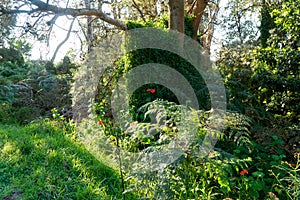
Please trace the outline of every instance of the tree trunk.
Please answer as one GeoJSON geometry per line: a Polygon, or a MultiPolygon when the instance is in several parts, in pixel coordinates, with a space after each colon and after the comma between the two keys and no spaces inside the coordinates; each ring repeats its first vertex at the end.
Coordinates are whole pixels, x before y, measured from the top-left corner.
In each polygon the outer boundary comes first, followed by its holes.
{"type": "Polygon", "coordinates": [[[210,55],[211,53],[211,45],[214,33],[215,23],[217,16],[219,12],[219,5],[221,0],[216,0],[218,1],[214,3],[216,4],[211,4],[207,7],[209,7],[209,21],[207,26],[206,31],[203,32],[206,34],[203,34],[202,39],[203,46],[207,51],[210,55]]]}
{"type": "MultiPolygon", "coordinates": [[[[91,51],[93,44],[92,45],[93,35],[92,21],[92,17],[90,16],[88,16],[87,19],[87,29],[86,36],[88,47],[88,52],[92,52],[91,51]]],[[[86,0],[84,1],[86,9],[91,9],[91,4],[90,0],[86,0]]]]}
{"type": "Polygon", "coordinates": [[[184,0],[169,0],[169,29],[174,30],[179,32],[184,33],[184,0]]]}
{"type": "Polygon", "coordinates": [[[191,1],[193,0],[188,0],[186,1],[187,5],[187,14],[190,15],[194,15],[193,26],[193,39],[196,40],[197,40],[199,25],[201,21],[204,11],[209,1],[210,0],[197,0],[191,1]]]}

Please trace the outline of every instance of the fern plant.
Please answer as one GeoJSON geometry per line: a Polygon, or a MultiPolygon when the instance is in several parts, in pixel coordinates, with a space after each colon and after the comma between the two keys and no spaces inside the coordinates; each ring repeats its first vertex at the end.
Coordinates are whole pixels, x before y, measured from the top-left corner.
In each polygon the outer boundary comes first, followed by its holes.
{"type": "MultiPolygon", "coordinates": [[[[221,197],[219,193],[228,194],[232,193],[232,187],[230,177],[233,179],[242,169],[247,168],[252,159],[246,156],[241,158],[237,157],[236,151],[244,151],[248,152],[252,149],[249,130],[252,122],[248,117],[237,113],[227,113],[225,126],[224,130],[218,131],[215,130],[215,135],[220,141],[215,148],[211,150],[209,154],[200,154],[205,136],[211,130],[210,125],[210,116],[212,111],[193,110],[185,106],[160,100],[157,100],[146,104],[139,109],[140,113],[143,113],[143,122],[136,122],[129,124],[126,132],[128,137],[122,141],[132,150],[139,153],[139,162],[134,165],[130,170],[127,179],[129,186],[126,191],[136,191],[142,198],[149,199],[217,199],[221,197]],[[170,146],[174,140],[178,142],[178,150],[181,154],[171,162],[167,161],[175,157],[168,154],[170,146]],[[232,149],[228,147],[228,142],[232,142],[232,149]],[[155,154],[156,150],[165,156],[155,154]],[[154,171],[149,170],[149,166],[153,166],[154,171]]],[[[179,153],[174,150],[174,154],[179,153]]]]}

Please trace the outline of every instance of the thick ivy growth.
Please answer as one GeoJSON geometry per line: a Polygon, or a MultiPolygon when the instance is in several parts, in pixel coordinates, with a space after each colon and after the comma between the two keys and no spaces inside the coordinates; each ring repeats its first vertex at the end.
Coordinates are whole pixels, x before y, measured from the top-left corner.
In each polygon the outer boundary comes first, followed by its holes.
{"type": "MultiPolygon", "coordinates": [[[[159,49],[139,49],[139,50],[128,52],[116,62],[116,66],[114,66],[115,72],[111,75],[117,80],[121,76],[137,66],[150,63],[158,63],[172,68],[176,70],[185,77],[185,78],[193,88],[198,100],[199,105],[199,109],[206,110],[210,109],[210,102],[208,90],[203,79],[197,70],[188,62],[176,54],[159,49]]],[[[173,102],[178,103],[178,100],[174,94],[167,88],[158,84],[147,84],[137,89],[131,96],[130,103],[134,120],[140,120],[144,117],[138,113],[138,109],[145,104],[155,100],[156,99],[161,99],[173,102]]],[[[127,21],[127,25],[128,29],[152,27],[167,30],[168,22],[166,16],[159,21],[155,22],[149,21],[145,22],[137,21],[127,21]]],[[[192,17],[185,17],[185,34],[189,36],[193,35],[192,26],[192,17]]],[[[168,76],[168,74],[157,73],[162,77],[168,76]]],[[[132,38],[132,42],[134,42],[134,38],[132,38]]],[[[173,80],[171,76],[169,80],[173,80]]]]}

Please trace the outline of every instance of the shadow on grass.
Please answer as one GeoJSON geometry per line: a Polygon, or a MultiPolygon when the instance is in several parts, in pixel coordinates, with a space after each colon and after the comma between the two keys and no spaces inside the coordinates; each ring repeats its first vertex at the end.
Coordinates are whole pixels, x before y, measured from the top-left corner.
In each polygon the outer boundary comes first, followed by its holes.
{"type": "MultiPolygon", "coordinates": [[[[102,199],[122,199],[122,190],[120,177],[117,171],[105,165],[84,148],[84,146],[71,137],[67,135],[52,122],[44,122],[40,124],[34,124],[24,127],[8,125],[0,125],[0,199],[102,199]]],[[[125,199],[135,199],[131,195],[125,199]]]]}

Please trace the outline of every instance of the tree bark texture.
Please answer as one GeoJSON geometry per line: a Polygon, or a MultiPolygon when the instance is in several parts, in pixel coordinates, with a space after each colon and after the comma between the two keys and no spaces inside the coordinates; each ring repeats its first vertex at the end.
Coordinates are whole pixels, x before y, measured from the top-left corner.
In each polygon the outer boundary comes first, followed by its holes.
{"type": "Polygon", "coordinates": [[[173,30],[183,33],[184,33],[184,0],[169,0],[169,24],[168,24],[170,29],[173,30]]]}

